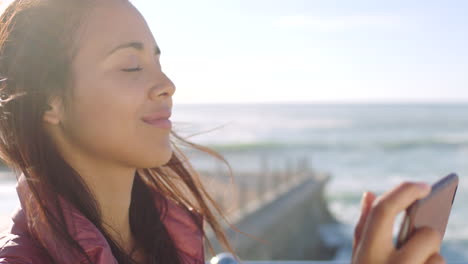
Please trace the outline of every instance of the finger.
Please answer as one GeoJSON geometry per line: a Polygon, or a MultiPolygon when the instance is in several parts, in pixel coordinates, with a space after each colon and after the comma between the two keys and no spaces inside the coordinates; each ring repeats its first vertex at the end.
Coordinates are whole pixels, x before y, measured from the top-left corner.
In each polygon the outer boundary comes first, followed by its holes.
{"type": "Polygon", "coordinates": [[[361,214],[357,224],[355,228],[354,235],[353,247],[353,251],[355,250],[361,239],[363,230],[370,211],[372,204],[376,198],[375,194],[371,192],[365,192],[362,199],[361,204],[361,214]]]}
{"type": "Polygon", "coordinates": [[[392,241],[392,236],[393,224],[398,213],[404,210],[417,200],[427,196],[430,192],[430,186],[426,184],[420,183],[405,182],[375,200],[368,217],[369,219],[364,231],[363,236],[366,236],[366,243],[369,243],[369,247],[384,243],[385,245],[392,241]]]}
{"type": "Polygon", "coordinates": [[[446,264],[446,262],[443,257],[439,254],[438,253],[433,255],[430,258],[425,264],[446,264]]]}
{"type": "Polygon", "coordinates": [[[434,255],[438,254],[440,250],[441,236],[439,232],[434,229],[425,227],[419,229],[413,234],[405,245],[401,249],[397,251],[398,257],[402,263],[425,263],[434,255]]]}

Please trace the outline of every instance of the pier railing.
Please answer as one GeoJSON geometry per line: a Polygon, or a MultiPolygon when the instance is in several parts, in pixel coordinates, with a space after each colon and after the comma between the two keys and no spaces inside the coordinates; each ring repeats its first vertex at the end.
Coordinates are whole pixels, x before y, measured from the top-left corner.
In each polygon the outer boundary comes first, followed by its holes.
{"type": "Polygon", "coordinates": [[[272,195],[280,193],[291,184],[302,180],[306,177],[317,174],[311,167],[307,157],[295,158],[285,157],[280,164],[271,160],[268,156],[264,155],[259,157],[259,170],[255,172],[239,172],[234,169],[234,179],[229,178],[227,172],[221,163],[216,163],[217,167],[212,170],[202,171],[201,175],[207,176],[207,181],[213,196],[217,202],[223,209],[224,212],[236,215],[241,214],[255,203],[270,199],[272,195]]]}

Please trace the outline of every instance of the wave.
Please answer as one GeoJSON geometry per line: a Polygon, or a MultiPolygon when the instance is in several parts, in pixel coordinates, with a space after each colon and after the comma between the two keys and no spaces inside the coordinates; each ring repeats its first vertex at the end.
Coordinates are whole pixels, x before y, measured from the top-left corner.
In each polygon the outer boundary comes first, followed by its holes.
{"type": "Polygon", "coordinates": [[[455,141],[451,140],[443,139],[423,139],[419,140],[411,140],[391,142],[386,142],[381,144],[384,149],[390,149],[388,150],[394,149],[398,150],[399,149],[403,149],[426,148],[453,148],[464,147],[468,146],[468,140],[455,141]]]}
{"type": "Polygon", "coordinates": [[[239,143],[213,144],[206,144],[210,147],[223,152],[265,151],[303,150],[359,150],[378,149],[386,151],[392,151],[418,149],[422,148],[437,149],[444,149],[468,147],[468,138],[466,139],[455,140],[447,138],[427,138],[425,139],[393,140],[371,141],[356,141],[352,142],[348,141],[334,142],[329,142],[323,141],[317,142],[291,142],[269,141],[263,141],[239,143]]]}

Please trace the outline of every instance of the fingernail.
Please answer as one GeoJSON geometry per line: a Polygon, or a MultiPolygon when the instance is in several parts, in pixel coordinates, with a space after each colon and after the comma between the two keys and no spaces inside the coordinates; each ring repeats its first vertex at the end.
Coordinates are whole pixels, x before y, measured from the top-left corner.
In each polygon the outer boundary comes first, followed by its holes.
{"type": "Polygon", "coordinates": [[[365,202],[368,195],[368,192],[364,192],[361,199],[361,207],[362,209],[365,205],[365,202]]]}
{"type": "Polygon", "coordinates": [[[417,186],[422,189],[425,190],[430,190],[431,188],[431,186],[429,184],[425,183],[418,183],[417,186]]]}

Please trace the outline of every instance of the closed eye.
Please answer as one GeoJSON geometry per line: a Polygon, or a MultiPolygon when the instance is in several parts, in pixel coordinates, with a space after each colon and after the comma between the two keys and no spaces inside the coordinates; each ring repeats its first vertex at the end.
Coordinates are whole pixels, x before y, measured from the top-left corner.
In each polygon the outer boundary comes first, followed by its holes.
{"type": "MultiPolygon", "coordinates": [[[[128,72],[134,72],[141,71],[143,68],[139,66],[138,67],[132,68],[121,69],[123,70],[121,71],[128,72]]],[[[159,49],[159,47],[156,47],[154,52],[154,56],[157,57],[159,57],[161,53],[159,49]]]]}

